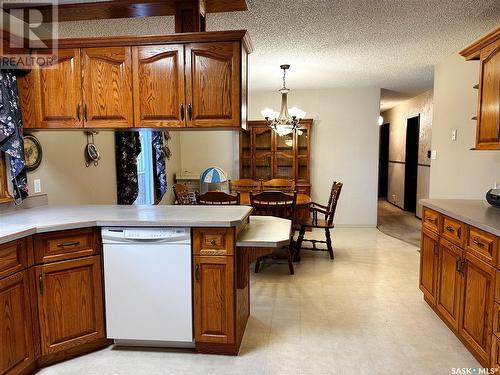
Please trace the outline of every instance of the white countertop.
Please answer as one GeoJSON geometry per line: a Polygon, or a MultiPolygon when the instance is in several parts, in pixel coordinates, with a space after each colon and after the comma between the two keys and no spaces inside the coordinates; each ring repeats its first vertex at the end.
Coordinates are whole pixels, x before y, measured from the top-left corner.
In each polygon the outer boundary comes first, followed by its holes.
{"type": "Polygon", "coordinates": [[[443,214],[498,236],[500,236],[500,209],[492,206],[483,200],[442,199],[424,199],[420,201],[424,206],[439,212],[443,214]]]}
{"type": "Polygon", "coordinates": [[[251,214],[251,207],[245,206],[205,206],[195,205],[191,206],[175,205],[143,206],[97,205],[65,206],[54,206],[48,205],[35,208],[23,209],[0,213],[0,244],[36,233],[95,226],[152,226],[165,227],[232,227],[240,225],[251,214]]]}
{"type": "Polygon", "coordinates": [[[288,245],[290,241],[291,220],[268,216],[250,216],[250,222],[238,235],[236,246],[247,247],[255,247],[276,248],[288,245]]]}

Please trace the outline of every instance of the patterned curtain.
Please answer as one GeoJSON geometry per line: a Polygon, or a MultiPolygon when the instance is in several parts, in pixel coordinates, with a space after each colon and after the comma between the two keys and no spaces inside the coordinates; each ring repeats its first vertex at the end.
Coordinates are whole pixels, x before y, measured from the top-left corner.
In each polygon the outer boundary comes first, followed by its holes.
{"type": "Polygon", "coordinates": [[[10,170],[11,172],[15,203],[19,203],[28,196],[27,172],[25,164],[22,121],[19,100],[16,77],[13,71],[9,70],[0,70],[0,151],[5,152],[9,157],[10,170]]]}
{"type": "Polygon", "coordinates": [[[159,204],[167,190],[166,164],[166,160],[170,158],[170,151],[168,147],[168,141],[170,138],[169,132],[156,131],[152,131],[152,145],[154,173],[153,177],[155,193],[154,204],[159,204]]]}
{"type": "Polygon", "coordinates": [[[138,132],[126,131],[121,132],[117,131],[115,134],[116,170],[117,174],[117,204],[128,205],[133,204],[139,193],[137,163],[137,157],[141,151],[141,145],[138,132]]]}

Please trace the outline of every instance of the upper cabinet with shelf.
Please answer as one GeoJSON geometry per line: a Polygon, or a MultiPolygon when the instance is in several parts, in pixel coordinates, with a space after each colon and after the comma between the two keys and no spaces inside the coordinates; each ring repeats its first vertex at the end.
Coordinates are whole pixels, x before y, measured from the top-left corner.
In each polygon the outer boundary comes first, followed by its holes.
{"type": "Polygon", "coordinates": [[[56,65],[50,68],[33,69],[29,74],[18,76],[24,126],[34,129],[58,128],[62,129],[83,128],[97,128],[104,129],[140,127],[153,128],[231,128],[246,127],[247,87],[247,55],[253,50],[246,31],[190,33],[152,37],[136,37],[59,40],[59,59],[56,65]]]}
{"type": "Polygon", "coordinates": [[[476,138],[476,145],[475,149],[482,150],[500,150],[500,27],[497,28],[460,52],[460,54],[468,60],[480,60],[478,92],[478,106],[477,115],[472,118],[477,121],[476,138]]]}

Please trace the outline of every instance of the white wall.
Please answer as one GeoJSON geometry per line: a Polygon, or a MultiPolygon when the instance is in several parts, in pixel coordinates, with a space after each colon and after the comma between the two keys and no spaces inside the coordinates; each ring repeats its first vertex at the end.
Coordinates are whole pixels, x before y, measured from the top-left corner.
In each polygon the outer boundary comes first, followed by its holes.
{"type": "MultiPolygon", "coordinates": [[[[377,121],[379,110],[380,89],[375,88],[358,89],[294,90],[289,94],[289,107],[297,106],[308,113],[306,117],[314,119],[312,134],[311,174],[312,196],[314,201],[326,203],[333,180],[342,181],[344,185],[337,212],[336,221],[337,225],[360,226],[375,226],[377,213],[378,161],[378,131],[377,121]]],[[[260,111],[267,106],[278,110],[280,105],[280,96],[277,91],[270,92],[251,92],[249,98],[249,119],[261,119],[260,111]]]]}
{"type": "Polygon", "coordinates": [[[431,161],[430,187],[430,198],[483,199],[487,190],[492,187],[495,182],[500,183],[500,151],[474,151],[470,150],[475,144],[475,122],[470,119],[477,113],[477,97],[478,91],[471,87],[478,83],[479,73],[479,62],[467,62],[457,54],[453,54],[435,66],[432,148],[437,151],[437,159],[431,161]],[[458,129],[458,141],[451,141],[452,129],[458,129]]]}

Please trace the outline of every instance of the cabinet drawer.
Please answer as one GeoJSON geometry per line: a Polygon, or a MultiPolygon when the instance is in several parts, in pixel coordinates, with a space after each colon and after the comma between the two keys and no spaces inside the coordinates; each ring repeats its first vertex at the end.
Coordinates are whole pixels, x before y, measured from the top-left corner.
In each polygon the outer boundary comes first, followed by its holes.
{"type": "Polygon", "coordinates": [[[467,250],[473,253],[480,258],[490,263],[491,263],[493,259],[497,257],[497,250],[498,242],[496,236],[493,235],[476,228],[472,227],[468,227],[467,234],[466,242],[466,246],[467,250]]]}
{"type": "Polygon", "coordinates": [[[193,247],[195,255],[201,255],[205,256],[210,255],[220,256],[225,255],[234,255],[234,228],[200,228],[198,229],[193,229],[193,247]]]}
{"type": "Polygon", "coordinates": [[[432,210],[424,207],[423,212],[423,217],[422,222],[424,227],[437,233],[439,233],[440,222],[441,220],[441,215],[435,211],[432,210]]]}
{"type": "Polygon", "coordinates": [[[24,269],[33,264],[33,259],[31,241],[31,236],[26,238],[12,241],[0,245],[0,279],[8,276],[14,273],[24,269]]]}
{"type": "Polygon", "coordinates": [[[70,259],[97,254],[100,253],[100,236],[97,228],[86,228],[80,229],[60,231],[34,235],[35,261],[37,264],[70,259]]]}
{"type": "Polygon", "coordinates": [[[448,240],[458,246],[463,247],[463,245],[465,234],[465,225],[462,223],[456,220],[446,216],[443,216],[442,222],[441,235],[448,240]]]}

